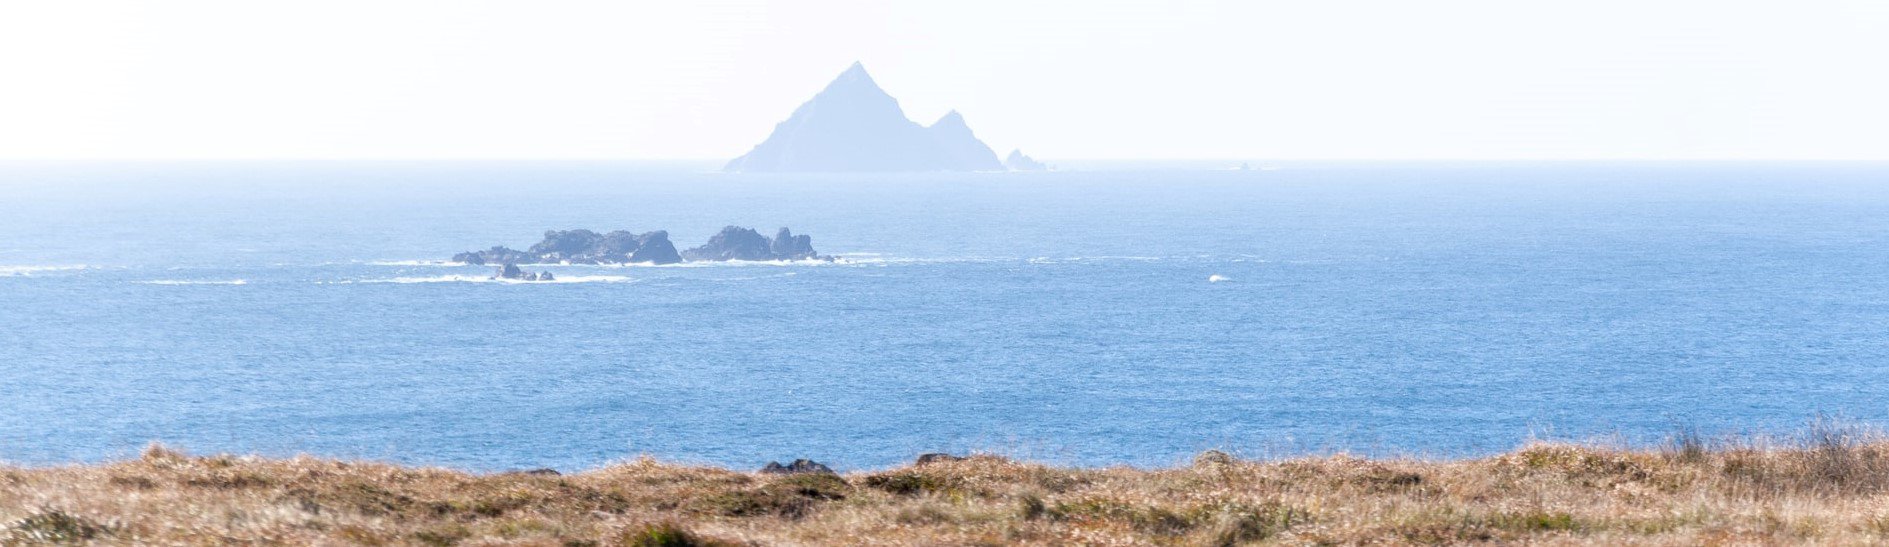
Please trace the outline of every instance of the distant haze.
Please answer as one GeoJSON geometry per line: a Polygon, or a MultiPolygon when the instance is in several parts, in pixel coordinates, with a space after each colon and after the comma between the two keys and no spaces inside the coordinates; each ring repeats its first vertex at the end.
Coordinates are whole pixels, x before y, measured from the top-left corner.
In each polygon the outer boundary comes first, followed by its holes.
{"type": "Polygon", "coordinates": [[[1889,3],[1877,0],[1516,2],[1495,0],[910,2],[310,1],[67,1],[0,3],[0,159],[175,158],[678,158],[728,160],[745,152],[837,73],[860,60],[913,119],[930,121],[955,108],[973,122],[978,136],[999,152],[1019,147],[1037,158],[1452,159],[1889,159],[1889,3]]]}

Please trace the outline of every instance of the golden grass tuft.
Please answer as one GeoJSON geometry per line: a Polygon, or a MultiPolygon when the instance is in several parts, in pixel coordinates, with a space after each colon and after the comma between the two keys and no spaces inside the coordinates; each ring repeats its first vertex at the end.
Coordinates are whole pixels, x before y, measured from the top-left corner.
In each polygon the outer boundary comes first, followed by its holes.
{"type": "Polygon", "coordinates": [[[1826,423],[1789,442],[1679,440],[1667,449],[1638,450],[1542,442],[1488,458],[1442,461],[1335,456],[1252,462],[1211,450],[1187,465],[1163,469],[1073,469],[981,456],[841,475],[770,475],[634,460],[575,474],[523,473],[486,474],[306,457],[279,459],[221,455],[195,456],[155,445],[133,461],[44,468],[0,467],[0,544],[271,544],[647,546],[828,545],[1059,545],[1438,544],[1493,543],[1647,545],[1889,544],[1889,443],[1826,423]]]}

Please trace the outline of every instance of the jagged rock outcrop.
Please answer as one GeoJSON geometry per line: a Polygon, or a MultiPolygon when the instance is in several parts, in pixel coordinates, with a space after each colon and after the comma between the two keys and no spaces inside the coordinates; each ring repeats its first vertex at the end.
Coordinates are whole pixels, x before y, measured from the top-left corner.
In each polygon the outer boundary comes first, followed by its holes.
{"type": "Polygon", "coordinates": [[[725,170],[735,172],[864,172],[1001,170],[1002,164],[991,149],[976,138],[955,110],[927,129],[908,119],[895,99],[883,91],[859,63],[855,63],[829,85],[797,109],[763,141],[746,154],[727,163],[725,170]]]}
{"type": "Polygon", "coordinates": [[[781,228],[776,237],[771,239],[750,228],[727,226],[702,246],[686,250],[682,254],[683,259],[689,261],[727,261],[732,260],[755,261],[776,261],[818,259],[822,258],[812,249],[810,236],[792,234],[788,228],[781,228]]]}
{"type": "Polygon", "coordinates": [[[1050,169],[1047,165],[1036,160],[1024,154],[1018,149],[1013,149],[1004,160],[1005,166],[1014,171],[1041,171],[1050,169]]]}
{"type": "Polygon", "coordinates": [[[589,264],[643,263],[666,264],[680,262],[681,258],[666,232],[661,230],[639,234],[622,231],[599,234],[589,230],[580,229],[563,231],[554,230],[545,232],[544,239],[523,252],[499,246],[483,251],[459,253],[453,257],[452,261],[470,264],[552,264],[556,263],[589,264]]]}
{"type": "Polygon", "coordinates": [[[787,227],[782,227],[771,242],[771,250],[776,259],[783,260],[797,260],[819,258],[811,245],[811,237],[807,235],[794,235],[787,227]]]}
{"type": "Polygon", "coordinates": [[[500,246],[495,246],[487,250],[464,252],[454,255],[451,260],[455,262],[474,265],[517,263],[536,263],[536,257],[523,252],[500,246]]]}
{"type": "Polygon", "coordinates": [[[536,273],[524,271],[515,264],[511,263],[506,263],[498,268],[493,278],[497,279],[523,281],[554,281],[555,277],[551,272],[547,271],[536,273]]]}
{"type": "Polygon", "coordinates": [[[517,264],[671,264],[686,261],[725,261],[734,260],[759,261],[832,260],[817,253],[812,246],[810,236],[793,234],[788,228],[782,227],[772,239],[752,229],[729,225],[702,246],[680,253],[668,238],[668,232],[661,230],[639,234],[616,230],[603,235],[586,229],[546,231],[543,240],[523,252],[498,245],[483,251],[462,252],[453,256],[452,261],[472,265],[499,265],[495,279],[552,280],[551,272],[535,274],[523,271],[517,264]]]}

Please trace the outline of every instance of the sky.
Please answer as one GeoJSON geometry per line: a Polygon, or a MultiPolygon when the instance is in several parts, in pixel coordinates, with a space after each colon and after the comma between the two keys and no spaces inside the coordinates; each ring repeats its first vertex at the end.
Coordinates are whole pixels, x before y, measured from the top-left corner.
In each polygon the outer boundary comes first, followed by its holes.
{"type": "Polygon", "coordinates": [[[1701,1],[1336,0],[1002,1],[500,1],[0,0],[0,159],[726,159],[746,152],[797,106],[857,59],[922,124],[955,108],[999,155],[1013,148],[1047,159],[1889,159],[1889,0],[1701,1]]]}

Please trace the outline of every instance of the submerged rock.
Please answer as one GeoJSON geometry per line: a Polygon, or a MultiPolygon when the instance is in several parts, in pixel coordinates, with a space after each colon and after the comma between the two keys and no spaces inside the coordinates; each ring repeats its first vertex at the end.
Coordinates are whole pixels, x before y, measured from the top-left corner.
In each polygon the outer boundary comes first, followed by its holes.
{"type": "Polygon", "coordinates": [[[554,280],[553,275],[547,271],[540,273],[534,273],[523,270],[513,263],[507,263],[499,267],[493,279],[499,279],[525,281],[550,281],[554,280]]]}
{"type": "Polygon", "coordinates": [[[812,473],[835,474],[829,467],[808,459],[797,459],[790,464],[784,466],[778,462],[770,462],[757,472],[767,474],[789,474],[812,473]]]}

